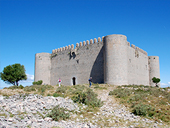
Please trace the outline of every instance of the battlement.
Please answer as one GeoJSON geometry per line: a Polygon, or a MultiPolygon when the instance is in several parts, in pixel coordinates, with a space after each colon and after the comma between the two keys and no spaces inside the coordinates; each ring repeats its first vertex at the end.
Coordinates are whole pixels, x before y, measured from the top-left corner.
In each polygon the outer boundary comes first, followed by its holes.
{"type": "MultiPolygon", "coordinates": [[[[52,50],[52,54],[57,54],[55,53],[61,52],[67,50],[76,49],[80,47],[89,45],[90,44],[94,44],[98,42],[102,42],[104,40],[104,36],[101,37],[103,38],[97,37],[99,38],[90,39],[90,41],[88,40],[78,43],[76,43],[76,47],[74,47],[74,44],[69,45],[64,47],[61,47],[57,49],[52,50]]],[[[127,42],[127,45],[136,50],[137,50],[142,53],[146,55],[147,55],[147,52],[142,49],[138,47],[133,44],[130,45],[130,42],[127,42]]]]}
{"type": "Polygon", "coordinates": [[[67,50],[76,49],[80,47],[86,46],[90,44],[93,44],[98,43],[103,41],[104,37],[103,35],[101,39],[99,36],[96,40],[96,38],[92,39],[89,40],[91,41],[87,40],[79,43],[76,43],[76,47],[74,47],[74,44],[69,45],[64,47],[61,47],[57,49],[52,50],[52,54],[57,54],[55,53],[61,52],[67,50]]]}
{"type": "Polygon", "coordinates": [[[106,83],[116,85],[126,85],[130,84],[143,85],[149,85],[154,86],[152,79],[154,77],[160,77],[159,66],[159,57],[155,56],[149,56],[148,58],[147,52],[136,46],[127,41],[127,37],[125,35],[117,34],[112,34],[114,35],[109,35],[88,40],[62,47],[52,50],[52,54],[48,53],[40,53],[36,54],[35,58],[35,81],[42,80],[47,84],[55,85],[58,83],[56,79],[60,78],[63,80],[62,84],[66,85],[70,85],[83,84],[88,82],[89,77],[92,77],[94,83],[106,83]]]}
{"type": "Polygon", "coordinates": [[[132,48],[146,55],[147,55],[147,52],[142,49],[138,47],[133,44],[132,45],[131,43],[131,47],[130,44],[128,41],[128,46],[129,46],[132,48]]]}

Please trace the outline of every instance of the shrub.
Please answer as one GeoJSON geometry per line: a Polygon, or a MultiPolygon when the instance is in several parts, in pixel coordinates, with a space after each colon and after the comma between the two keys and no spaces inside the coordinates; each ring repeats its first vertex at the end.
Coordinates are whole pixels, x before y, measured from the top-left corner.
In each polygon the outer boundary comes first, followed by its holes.
{"type": "Polygon", "coordinates": [[[33,85],[40,85],[44,82],[41,80],[40,80],[36,82],[32,82],[33,85]]]}
{"type": "Polygon", "coordinates": [[[58,93],[65,93],[67,89],[66,87],[62,86],[60,87],[58,87],[56,91],[58,93]]]}
{"type": "Polygon", "coordinates": [[[84,86],[78,85],[74,85],[73,88],[75,88],[77,90],[84,90],[86,88],[88,87],[86,87],[83,85],[84,86]]]}
{"type": "Polygon", "coordinates": [[[36,91],[34,87],[32,86],[26,86],[24,89],[24,91],[28,92],[35,91],[36,91]]]}
{"type": "MultiPolygon", "coordinates": [[[[11,90],[18,89],[23,89],[24,87],[22,85],[18,86],[16,85],[14,85],[7,88],[6,86],[6,89],[13,89],[11,90]]],[[[4,89],[5,89],[5,88],[4,87],[4,89]]]]}
{"type": "Polygon", "coordinates": [[[18,87],[21,89],[25,88],[21,85],[18,87]]]}
{"type": "Polygon", "coordinates": [[[148,95],[144,93],[145,94],[136,94],[128,99],[131,101],[136,101],[141,102],[139,101],[144,101],[145,99],[148,95]]]}
{"type": "Polygon", "coordinates": [[[47,96],[51,96],[52,95],[48,93],[47,96]]]}
{"type": "Polygon", "coordinates": [[[103,103],[100,99],[97,99],[97,94],[94,93],[93,90],[92,90],[88,88],[85,92],[81,91],[82,92],[78,91],[77,94],[78,95],[73,96],[72,99],[74,102],[84,103],[84,104],[94,107],[100,107],[104,104],[103,103]]]}
{"type": "Polygon", "coordinates": [[[57,93],[53,93],[53,97],[63,97],[63,95],[57,93]]]}
{"type": "Polygon", "coordinates": [[[154,110],[150,105],[140,104],[142,103],[135,105],[133,110],[131,111],[136,115],[140,115],[144,116],[148,115],[149,116],[153,116],[154,114],[154,110]]]}
{"type": "Polygon", "coordinates": [[[112,91],[109,92],[109,95],[116,95],[117,98],[124,98],[128,96],[132,93],[132,90],[128,89],[123,89],[119,88],[117,89],[116,89],[112,91]]]}
{"type": "Polygon", "coordinates": [[[70,114],[65,112],[66,111],[68,111],[66,109],[58,107],[60,106],[58,105],[54,107],[51,112],[47,114],[47,117],[51,117],[53,120],[57,121],[62,119],[65,120],[69,118],[70,114]]]}

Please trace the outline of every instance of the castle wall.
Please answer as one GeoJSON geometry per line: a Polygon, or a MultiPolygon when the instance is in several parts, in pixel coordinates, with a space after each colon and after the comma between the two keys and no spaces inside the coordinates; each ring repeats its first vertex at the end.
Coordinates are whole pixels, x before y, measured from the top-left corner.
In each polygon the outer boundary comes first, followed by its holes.
{"type": "Polygon", "coordinates": [[[50,81],[51,77],[50,79],[51,64],[51,54],[49,53],[37,53],[35,56],[35,70],[34,81],[44,80],[43,81],[42,85],[43,84],[50,84],[50,81]]]}
{"type": "Polygon", "coordinates": [[[95,38],[94,42],[93,44],[91,39],[90,43],[89,45],[89,41],[84,42],[76,45],[78,46],[74,49],[70,49],[69,50],[70,46],[53,51],[54,52],[52,55],[58,54],[54,57],[52,57],[51,63],[52,61],[51,72],[51,83],[52,85],[56,85],[58,83],[57,81],[60,77],[62,80],[62,84],[67,85],[73,85],[73,79],[75,76],[75,84],[81,84],[88,83],[89,76],[90,77],[92,77],[94,83],[102,83],[104,82],[103,63],[103,41],[97,40],[101,42],[97,42],[95,38]]]}
{"type": "Polygon", "coordinates": [[[127,42],[127,37],[123,35],[118,35],[114,34],[110,35],[104,37],[88,41],[84,41],[76,44],[75,49],[73,44],[65,47],[56,49],[52,51],[52,54],[48,53],[37,53],[35,57],[35,80],[33,81],[43,80],[43,84],[49,84],[54,85],[58,84],[58,79],[61,78],[63,86],[64,85],[84,84],[88,83],[89,76],[92,77],[93,83],[105,83],[115,85],[149,85],[154,86],[156,85],[152,82],[152,78],[155,77],[160,78],[159,63],[159,57],[153,56],[148,57],[147,52],[146,52],[132,44],[131,47],[129,42],[127,42]]]}
{"type": "Polygon", "coordinates": [[[132,47],[128,46],[128,84],[131,85],[135,84],[136,85],[149,85],[149,73],[148,58],[147,53],[140,49],[141,48],[135,47],[132,43],[132,47]]]}
{"type": "MultiPolygon", "coordinates": [[[[152,82],[152,79],[153,77],[160,78],[160,74],[159,61],[159,57],[157,56],[150,56],[148,57],[149,63],[149,75],[150,73],[149,77],[149,81],[151,86],[155,86],[155,83],[152,82]]],[[[158,83],[158,86],[160,86],[160,83],[158,83]]]]}
{"type": "Polygon", "coordinates": [[[127,70],[128,72],[127,57],[127,45],[128,47],[127,41],[127,37],[123,35],[117,35],[113,34],[115,35],[110,35],[105,37],[104,40],[104,49],[105,47],[104,56],[104,82],[109,84],[118,85],[127,85],[128,83],[128,77],[127,70]]]}

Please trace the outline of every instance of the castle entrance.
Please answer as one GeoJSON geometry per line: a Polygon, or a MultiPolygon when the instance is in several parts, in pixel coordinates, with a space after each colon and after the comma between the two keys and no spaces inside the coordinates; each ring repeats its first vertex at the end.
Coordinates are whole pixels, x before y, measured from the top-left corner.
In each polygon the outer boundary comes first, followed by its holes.
{"type": "Polygon", "coordinates": [[[73,85],[76,85],[76,78],[74,77],[73,76],[72,81],[73,85]]]}

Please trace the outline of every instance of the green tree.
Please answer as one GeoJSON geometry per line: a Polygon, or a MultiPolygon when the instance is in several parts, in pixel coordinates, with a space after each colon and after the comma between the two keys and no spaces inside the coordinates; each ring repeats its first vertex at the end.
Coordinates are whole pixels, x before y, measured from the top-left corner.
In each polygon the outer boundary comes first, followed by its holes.
{"type": "Polygon", "coordinates": [[[161,82],[160,81],[160,79],[155,77],[152,78],[153,83],[155,83],[156,85],[156,87],[158,87],[157,83],[161,82]]]}
{"type": "Polygon", "coordinates": [[[14,64],[12,65],[6,66],[3,70],[3,72],[0,72],[0,77],[4,82],[9,83],[15,85],[19,86],[17,85],[20,83],[17,83],[21,80],[26,80],[27,78],[26,73],[25,75],[25,70],[24,65],[18,64],[14,64]]]}

